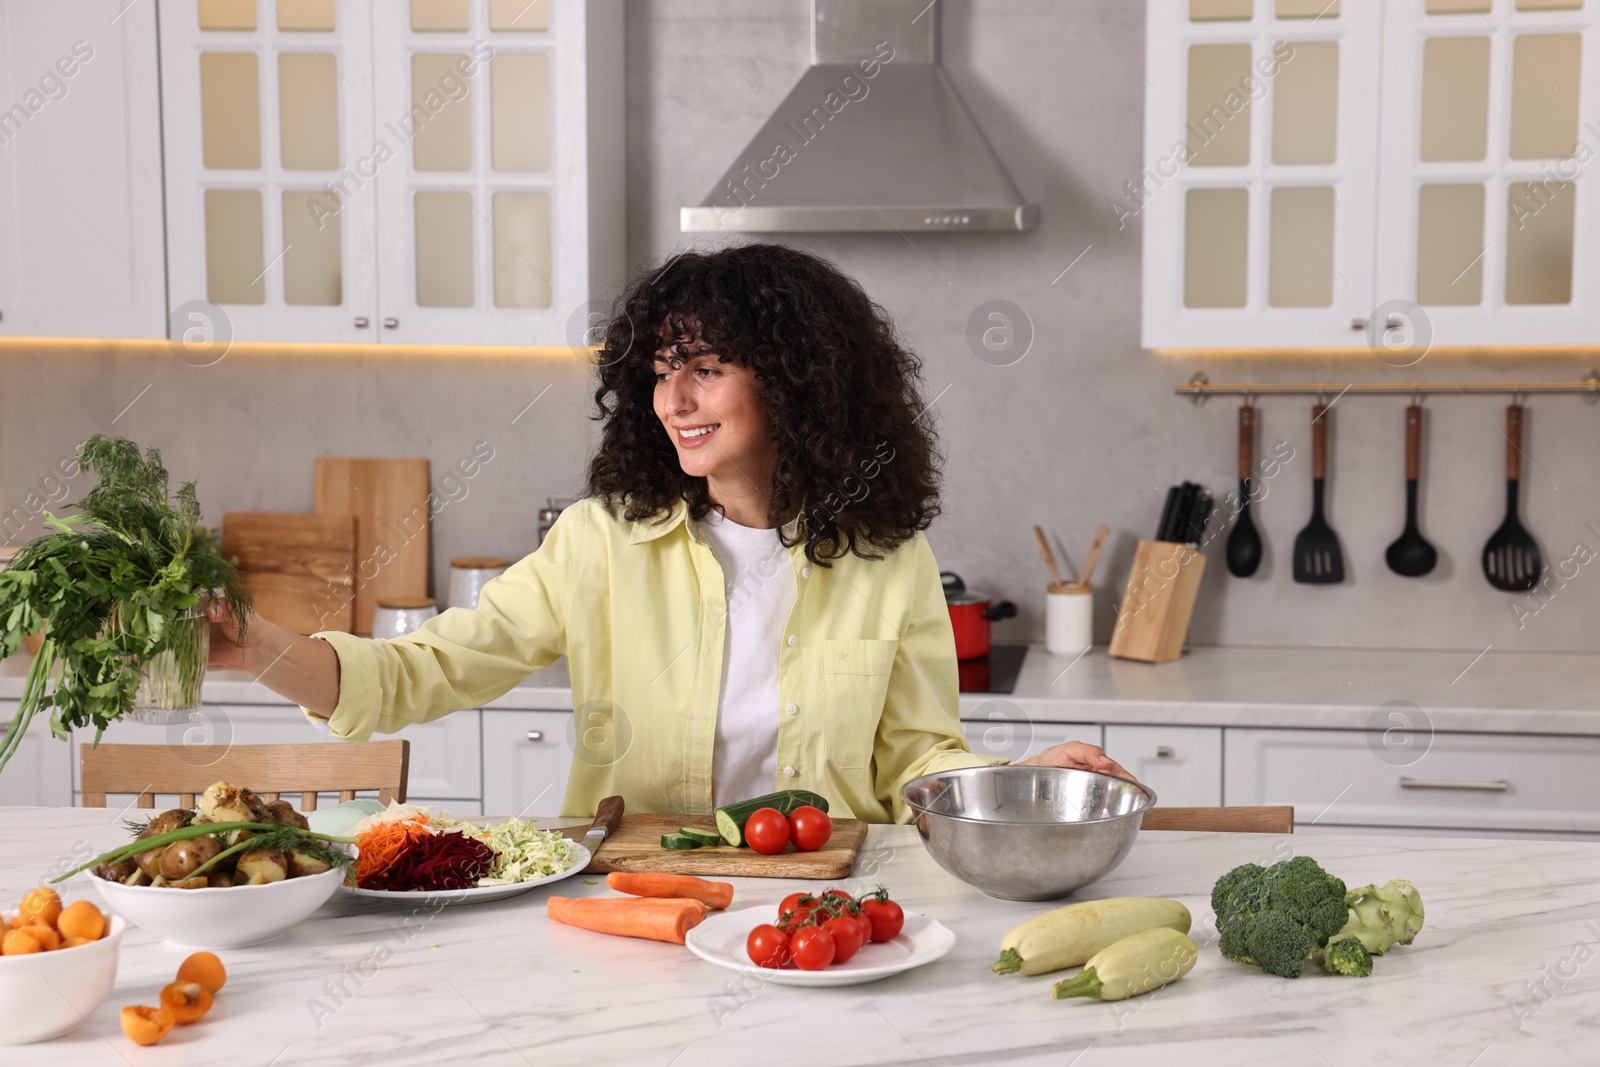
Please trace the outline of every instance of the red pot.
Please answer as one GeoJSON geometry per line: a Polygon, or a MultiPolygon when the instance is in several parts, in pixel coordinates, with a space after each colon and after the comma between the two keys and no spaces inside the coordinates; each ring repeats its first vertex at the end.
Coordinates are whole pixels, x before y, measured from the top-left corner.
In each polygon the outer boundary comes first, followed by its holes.
{"type": "Polygon", "coordinates": [[[1017,616],[1017,607],[1010,601],[995,602],[986,594],[967,590],[963,581],[954,572],[942,572],[941,577],[955,638],[957,660],[968,660],[987,656],[991,648],[991,621],[1017,616]]]}

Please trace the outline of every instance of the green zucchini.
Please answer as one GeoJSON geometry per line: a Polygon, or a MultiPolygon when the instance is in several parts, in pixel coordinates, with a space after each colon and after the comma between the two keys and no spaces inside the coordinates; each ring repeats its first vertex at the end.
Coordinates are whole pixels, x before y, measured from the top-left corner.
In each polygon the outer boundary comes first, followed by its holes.
{"type": "Polygon", "coordinates": [[[715,811],[716,824],[723,840],[729,845],[737,847],[744,844],[743,829],[747,820],[755,811],[769,807],[786,816],[792,813],[796,808],[809,805],[828,812],[828,804],[825,798],[816,793],[802,789],[790,789],[719,807],[715,811]]]}
{"type": "Polygon", "coordinates": [[[661,846],[665,849],[678,851],[695,849],[700,847],[702,842],[678,833],[667,833],[661,837],[661,846]]]}
{"type": "Polygon", "coordinates": [[[721,843],[721,836],[717,832],[695,827],[684,826],[679,829],[679,835],[696,841],[705,846],[715,846],[721,843]]]}

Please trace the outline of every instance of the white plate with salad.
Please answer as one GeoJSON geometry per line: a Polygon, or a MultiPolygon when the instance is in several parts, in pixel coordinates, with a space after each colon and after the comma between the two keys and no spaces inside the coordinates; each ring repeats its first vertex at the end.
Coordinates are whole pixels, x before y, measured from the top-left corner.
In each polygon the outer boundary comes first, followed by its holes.
{"type": "MultiPolygon", "coordinates": [[[[347,835],[357,839],[357,874],[380,882],[382,887],[341,885],[341,891],[352,896],[403,905],[483,903],[516,895],[582,871],[592,859],[586,846],[562,838],[557,831],[539,829],[527,820],[512,818],[471,821],[435,814],[427,807],[395,803],[378,812],[367,812],[347,830],[347,835]],[[464,889],[421,884],[406,889],[400,857],[411,848],[423,851],[446,835],[459,835],[481,842],[488,851],[478,848],[472,884],[464,889]],[[364,875],[360,855],[364,838],[372,856],[394,857],[375,871],[370,863],[364,875]]],[[[461,856],[441,860],[436,859],[409,867],[418,871],[467,862],[461,856]]]]}

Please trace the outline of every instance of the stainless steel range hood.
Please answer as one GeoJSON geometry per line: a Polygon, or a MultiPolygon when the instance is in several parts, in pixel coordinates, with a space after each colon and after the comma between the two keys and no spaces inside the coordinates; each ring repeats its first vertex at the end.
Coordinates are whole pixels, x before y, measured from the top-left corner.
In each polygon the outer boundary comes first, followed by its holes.
{"type": "Polygon", "coordinates": [[[924,0],[812,0],[812,65],[699,206],[680,208],[680,229],[685,232],[1025,231],[1037,224],[1039,207],[1023,200],[937,59],[937,4],[924,0]]]}

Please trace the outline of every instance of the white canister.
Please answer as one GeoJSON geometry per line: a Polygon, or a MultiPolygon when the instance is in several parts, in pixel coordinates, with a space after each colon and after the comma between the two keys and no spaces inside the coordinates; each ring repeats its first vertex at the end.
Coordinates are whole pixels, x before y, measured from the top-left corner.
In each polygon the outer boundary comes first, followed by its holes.
{"type": "Polygon", "coordinates": [[[449,587],[446,600],[446,607],[476,609],[483,586],[508,568],[510,562],[503,558],[487,556],[471,556],[452,559],[450,563],[449,587]]]}
{"type": "Polygon", "coordinates": [[[377,599],[373,623],[373,638],[396,638],[417,630],[425,621],[436,616],[438,612],[434,599],[430,597],[394,597],[377,599]]]}
{"type": "Polygon", "coordinates": [[[1079,656],[1093,644],[1093,587],[1089,585],[1064,585],[1050,587],[1047,592],[1046,643],[1048,651],[1054,655],[1073,657],[1079,656]]]}

